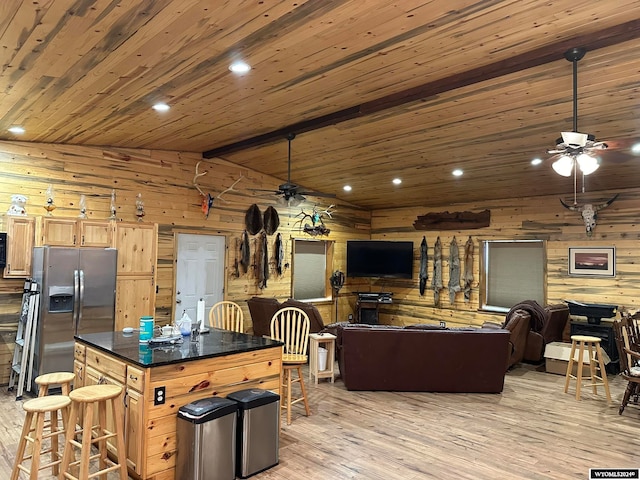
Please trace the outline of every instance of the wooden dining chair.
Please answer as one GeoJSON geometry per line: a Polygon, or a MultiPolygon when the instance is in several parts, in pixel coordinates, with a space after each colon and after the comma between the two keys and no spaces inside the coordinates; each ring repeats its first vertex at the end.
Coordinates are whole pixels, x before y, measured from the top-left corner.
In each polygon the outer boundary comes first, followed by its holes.
{"type": "Polygon", "coordinates": [[[636,326],[633,319],[629,317],[624,317],[613,322],[613,327],[616,343],[619,353],[620,376],[627,381],[627,386],[623,395],[619,409],[619,414],[622,414],[629,401],[638,404],[638,398],[640,395],[640,366],[637,365],[640,358],[640,351],[638,348],[636,326]]]}
{"type": "Polygon", "coordinates": [[[215,304],[209,311],[209,323],[210,327],[244,333],[243,313],[239,305],[230,301],[222,301],[215,304]]]}
{"type": "Polygon", "coordinates": [[[297,307],[285,307],[275,313],[271,320],[270,327],[271,338],[284,343],[283,364],[283,381],[282,386],[284,400],[281,404],[281,408],[287,410],[287,424],[291,424],[291,409],[293,405],[303,401],[307,417],[311,415],[302,373],[302,365],[306,364],[308,359],[307,352],[310,323],[307,314],[297,307]],[[299,382],[301,393],[300,397],[292,398],[292,385],[299,382]],[[292,376],[295,371],[298,377],[292,376]]]}

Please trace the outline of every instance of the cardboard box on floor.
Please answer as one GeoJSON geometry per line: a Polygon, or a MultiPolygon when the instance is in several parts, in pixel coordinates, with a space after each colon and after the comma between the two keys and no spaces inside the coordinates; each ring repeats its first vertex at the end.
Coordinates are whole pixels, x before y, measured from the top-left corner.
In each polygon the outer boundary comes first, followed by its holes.
{"type": "MultiPolygon", "coordinates": [[[[571,343],[553,342],[546,345],[544,355],[546,363],[546,372],[555,374],[566,375],[571,349],[571,343]]],[[[589,369],[589,350],[585,348],[583,355],[583,363],[586,364],[583,368],[583,375],[588,375],[589,369]]],[[[577,371],[577,362],[580,350],[576,348],[574,360],[573,374],[575,375],[577,371]]],[[[601,347],[603,362],[605,365],[610,363],[610,359],[606,352],[601,347]]]]}

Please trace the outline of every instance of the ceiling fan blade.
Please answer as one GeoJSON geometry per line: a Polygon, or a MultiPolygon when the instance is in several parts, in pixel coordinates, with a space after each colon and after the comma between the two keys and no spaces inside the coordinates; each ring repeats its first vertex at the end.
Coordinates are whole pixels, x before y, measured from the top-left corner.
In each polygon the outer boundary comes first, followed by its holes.
{"type": "Polygon", "coordinates": [[[319,197],[334,198],[337,196],[334,194],[327,193],[314,191],[301,191],[303,192],[298,192],[299,194],[304,195],[319,197]]]}
{"type": "Polygon", "coordinates": [[[565,149],[551,149],[546,151],[549,154],[564,154],[568,151],[565,149]]]}
{"type": "Polygon", "coordinates": [[[270,189],[268,189],[249,188],[248,189],[248,190],[256,192],[262,192],[275,194],[279,194],[282,193],[278,190],[270,189]]]}
{"type": "Polygon", "coordinates": [[[608,140],[607,142],[609,150],[614,150],[616,149],[621,150],[626,149],[630,149],[636,145],[640,144],[640,139],[636,138],[623,138],[625,139],[608,140]]]}

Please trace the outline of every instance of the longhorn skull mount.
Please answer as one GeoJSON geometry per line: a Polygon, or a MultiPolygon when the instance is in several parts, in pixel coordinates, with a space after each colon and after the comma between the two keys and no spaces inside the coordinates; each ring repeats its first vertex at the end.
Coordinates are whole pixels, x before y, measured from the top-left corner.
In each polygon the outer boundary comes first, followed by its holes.
{"type": "Polygon", "coordinates": [[[576,211],[580,213],[584,222],[587,236],[591,237],[596,226],[597,212],[611,205],[617,198],[620,194],[615,194],[612,198],[605,202],[597,205],[590,204],[578,205],[579,204],[570,205],[566,204],[561,198],[560,200],[561,204],[566,208],[572,211],[576,211]]]}

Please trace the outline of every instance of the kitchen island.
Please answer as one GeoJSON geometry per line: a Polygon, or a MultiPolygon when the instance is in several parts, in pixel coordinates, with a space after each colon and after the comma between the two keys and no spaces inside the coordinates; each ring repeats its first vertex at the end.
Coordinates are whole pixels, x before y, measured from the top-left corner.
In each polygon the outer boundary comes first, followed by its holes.
{"type": "Polygon", "coordinates": [[[75,336],[74,367],[76,376],[75,387],[105,383],[121,385],[124,389],[125,421],[125,440],[129,473],[132,478],[154,480],[175,480],[175,459],[178,446],[176,438],[177,412],[180,407],[199,399],[212,396],[225,396],[229,393],[249,388],[265,389],[281,394],[282,343],[270,339],[212,328],[193,343],[187,335],[181,344],[150,346],[139,342],[139,333],[107,332],[75,336]]]}

